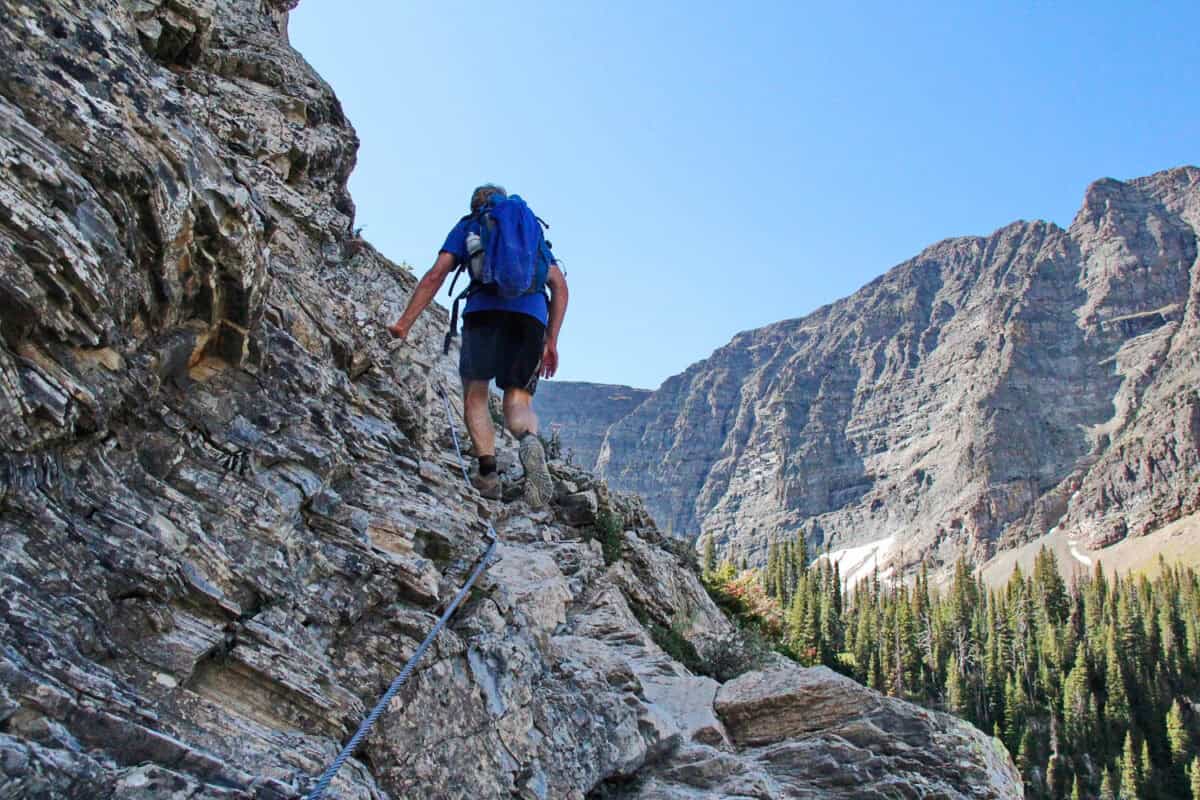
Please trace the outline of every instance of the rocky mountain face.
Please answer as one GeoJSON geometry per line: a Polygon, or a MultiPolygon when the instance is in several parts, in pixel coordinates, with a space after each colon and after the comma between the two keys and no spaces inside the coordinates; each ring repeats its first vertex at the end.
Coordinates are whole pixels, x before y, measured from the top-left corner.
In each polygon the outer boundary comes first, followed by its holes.
{"type": "Polygon", "coordinates": [[[641,493],[655,518],[677,537],[713,533],[719,547],[762,563],[769,540],[803,531],[811,541],[867,553],[882,570],[910,567],[929,556],[945,562],[963,553],[976,557],[1057,527],[1093,546],[1146,533],[1200,508],[1200,263],[1196,255],[1200,225],[1200,169],[1185,167],[1126,182],[1102,180],[1088,188],[1082,209],[1067,231],[1046,222],[1017,222],[987,236],[941,241],[848,297],[809,315],[740,334],[706,360],[671,379],[607,431],[598,469],[614,487],[641,493]]]}
{"type": "MultiPolygon", "coordinates": [[[[455,364],[438,353],[445,315],[429,313],[403,349],[386,348],[380,334],[409,296],[415,280],[352,234],[353,207],[345,189],[357,142],[331,90],[286,43],[289,0],[0,0],[0,521],[0,798],[295,798],[308,789],[408,657],[484,549],[481,537],[489,517],[503,539],[498,559],[331,789],[336,798],[545,798],[1020,797],[1019,778],[1003,748],[963,722],[885,698],[821,669],[806,670],[764,655],[725,675],[734,631],[700,586],[687,549],[658,533],[638,501],[612,493],[587,472],[556,462],[557,499],[549,509],[485,501],[463,483],[438,395],[455,364]],[[671,653],[711,668],[724,682],[686,669],[671,653]]],[[[501,451],[508,496],[520,497],[511,439],[501,451]]]]}
{"type": "Polygon", "coordinates": [[[627,415],[652,393],[648,390],[624,386],[563,381],[547,381],[540,384],[535,399],[535,409],[547,428],[557,432],[563,444],[564,456],[570,456],[570,461],[590,470],[594,469],[604,438],[610,425],[627,415]]]}

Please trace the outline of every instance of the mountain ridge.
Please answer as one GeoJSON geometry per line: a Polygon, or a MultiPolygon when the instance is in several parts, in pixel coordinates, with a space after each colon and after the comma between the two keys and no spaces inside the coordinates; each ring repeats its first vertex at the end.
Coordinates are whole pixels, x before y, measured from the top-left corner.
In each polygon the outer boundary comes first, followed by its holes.
{"type": "Polygon", "coordinates": [[[956,236],[934,243],[844,298],[805,315],[736,334],[713,354],[669,379],[635,409],[607,427],[597,467],[614,486],[643,493],[655,518],[678,535],[716,534],[719,544],[759,564],[769,539],[802,531],[818,546],[829,536],[837,547],[899,535],[910,566],[932,552],[944,563],[965,552],[980,561],[999,547],[1037,537],[1061,519],[1094,545],[1160,527],[1200,504],[1188,488],[1195,473],[1195,360],[1187,350],[1196,335],[1197,167],[1183,166],[1127,181],[1103,178],[1091,183],[1069,228],[1041,220],[1008,223],[987,236],[956,236]],[[1163,445],[1151,468],[1139,469],[1138,425],[1152,427],[1163,445]],[[957,432],[929,433],[950,418],[937,420],[932,406],[964,419],[957,432]],[[885,473],[899,469],[905,461],[909,485],[885,473]],[[910,450],[894,464],[881,452],[910,450]],[[912,404],[912,391],[923,392],[924,407],[912,404]],[[1180,403],[1170,420],[1159,412],[1180,403]],[[953,388],[964,377],[977,387],[953,388]]]}

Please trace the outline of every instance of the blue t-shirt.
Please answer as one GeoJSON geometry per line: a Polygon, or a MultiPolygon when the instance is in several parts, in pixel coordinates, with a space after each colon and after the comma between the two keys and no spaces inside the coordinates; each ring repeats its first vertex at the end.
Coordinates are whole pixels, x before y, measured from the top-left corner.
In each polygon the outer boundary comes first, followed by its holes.
{"type": "MultiPolygon", "coordinates": [[[[486,288],[469,296],[463,315],[480,311],[497,310],[510,311],[529,315],[539,320],[544,326],[548,322],[548,303],[544,292],[524,295],[514,298],[503,298],[486,288]]],[[[458,266],[467,260],[466,236],[471,232],[480,233],[480,226],[477,221],[469,218],[459,221],[449,233],[440,251],[453,255],[458,266]]]]}

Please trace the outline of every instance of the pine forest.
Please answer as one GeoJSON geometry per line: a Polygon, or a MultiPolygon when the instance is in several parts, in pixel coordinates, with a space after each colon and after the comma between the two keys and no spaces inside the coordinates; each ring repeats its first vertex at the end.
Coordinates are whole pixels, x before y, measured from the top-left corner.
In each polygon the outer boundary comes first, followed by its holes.
{"type": "Polygon", "coordinates": [[[956,714],[1004,742],[1024,776],[1027,798],[1135,798],[1200,800],[1200,762],[1197,758],[1197,698],[1200,687],[1200,578],[1194,570],[1161,562],[1156,577],[1107,575],[1099,562],[1086,578],[1065,582],[1052,551],[1041,550],[1029,575],[1016,568],[1003,588],[987,588],[968,563],[959,562],[945,590],[934,590],[925,569],[910,582],[888,582],[874,575],[843,591],[838,567],[827,558],[810,559],[803,539],[772,545],[765,570],[738,569],[730,560],[718,565],[710,540],[703,549],[704,579],[712,595],[747,627],[761,632],[773,647],[804,664],[824,664],[886,694],[956,714]]]}

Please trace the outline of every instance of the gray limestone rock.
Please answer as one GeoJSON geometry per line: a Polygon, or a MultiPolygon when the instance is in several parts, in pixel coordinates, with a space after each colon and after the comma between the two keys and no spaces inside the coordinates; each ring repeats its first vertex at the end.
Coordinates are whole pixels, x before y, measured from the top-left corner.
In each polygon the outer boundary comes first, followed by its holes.
{"type": "Polygon", "coordinates": [[[684,800],[688,798],[848,798],[933,797],[1013,799],[1025,796],[1022,782],[1003,745],[962,721],[879,695],[823,667],[809,668],[788,665],[745,674],[719,688],[714,707],[736,748],[694,739],[642,773],[638,784],[613,791],[613,797],[643,800],[684,800]],[[934,764],[956,764],[956,769],[944,771],[929,768],[934,764]]]}
{"type": "Polygon", "coordinates": [[[564,457],[569,457],[571,462],[589,470],[594,469],[605,435],[610,425],[628,414],[650,395],[651,391],[624,386],[553,380],[540,383],[535,400],[535,410],[538,414],[543,430],[557,431],[561,441],[564,457]]]}
{"type": "Polygon", "coordinates": [[[1102,180],[1089,187],[1081,210],[1067,231],[1046,222],[1016,222],[987,237],[954,238],[935,245],[846,298],[809,315],[740,334],[713,355],[673,378],[608,428],[597,468],[614,488],[641,493],[654,517],[675,536],[713,535],[719,550],[754,564],[764,562],[769,541],[803,532],[812,543],[837,548],[882,541],[881,571],[910,568],[928,557],[947,563],[963,553],[977,558],[1058,527],[1095,545],[1150,531],[1200,508],[1200,261],[1200,169],[1185,167],[1126,182],[1102,180]]]}

